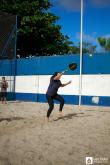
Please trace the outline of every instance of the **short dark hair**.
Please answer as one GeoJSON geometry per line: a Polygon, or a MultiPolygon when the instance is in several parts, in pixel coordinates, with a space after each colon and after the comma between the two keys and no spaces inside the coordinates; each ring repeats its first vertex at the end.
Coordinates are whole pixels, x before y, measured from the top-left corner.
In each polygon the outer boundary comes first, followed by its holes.
{"type": "Polygon", "coordinates": [[[59,73],[61,72],[55,72],[52,77],[58,76],[56,75],[59,73]]]}

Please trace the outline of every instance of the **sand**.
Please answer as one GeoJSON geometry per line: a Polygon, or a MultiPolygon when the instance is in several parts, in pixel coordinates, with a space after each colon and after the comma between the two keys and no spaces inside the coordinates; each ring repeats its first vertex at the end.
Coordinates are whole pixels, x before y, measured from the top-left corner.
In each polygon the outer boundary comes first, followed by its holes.
{"type": "Polygon", "coordinates": [[[69,105],[65,105],[63,112],[63,117],[58,117],[58,105],[55,105],[54,110],[51,115],[50,121],[49,123],[45,121],[46,112],[47,112],[48,105],[44,103],[21,102],[9,102],[5,105],[0,103],[0,165],[86,165],[86,160],[85,162],[86,157],[93,157],[94,159],[98,158],[103,158],[107,159],[105,163],[104,161],[100,162],[101,165],[105,164],[110,165],[110,108],[108,107],[82,106],[79,110],[78,106],[69,105]]]}

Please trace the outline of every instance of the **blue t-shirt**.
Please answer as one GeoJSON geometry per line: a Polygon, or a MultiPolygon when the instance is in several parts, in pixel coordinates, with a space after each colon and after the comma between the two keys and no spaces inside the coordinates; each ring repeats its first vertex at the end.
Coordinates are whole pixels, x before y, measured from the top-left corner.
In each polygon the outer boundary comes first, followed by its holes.
{"type": "Polygon", "coordinates": [[[50,79],[50,83],[46,93],[47,95],[52,96],[56,95],[59,87],[61,87],[61,85],[62,85],[60,80],[54,80],[54,77],[51,77],[50,79]]]}

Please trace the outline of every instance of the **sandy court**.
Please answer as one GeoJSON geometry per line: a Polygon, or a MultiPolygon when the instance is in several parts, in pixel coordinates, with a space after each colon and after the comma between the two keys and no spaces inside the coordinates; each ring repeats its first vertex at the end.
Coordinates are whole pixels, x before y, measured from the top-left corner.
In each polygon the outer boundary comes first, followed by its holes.
{"type": "Polygon", "coordinates": [[[63,112],[63,117],[58,117],[58,105],[55,105],[55,109],[52,113],[51,118],[49,123],[45,122],[46,110],[48,109],[48,105],[44,103],[17,102],[9,102],[5,105],[0,103],[0,165],[86,165],[85,159],[86,157],[103,158],[107,158],[108,161],[100,163],[102,165],[106,164],[110,165],[110,108],[106,107],[102,107],[82,106],[79,111],[78,106],[69,105],[65,105],[63,112]]]}

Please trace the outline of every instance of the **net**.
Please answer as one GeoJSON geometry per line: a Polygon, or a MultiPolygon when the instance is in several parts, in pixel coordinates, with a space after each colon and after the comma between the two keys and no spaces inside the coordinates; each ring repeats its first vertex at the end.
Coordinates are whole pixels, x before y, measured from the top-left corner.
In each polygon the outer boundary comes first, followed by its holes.
{"type": "Polygon", "coordinates": [[[3,13],[1,14],[0,15],[0,59],[14,59],[16,55],[16,16],[8,15],[3,13]]]}

